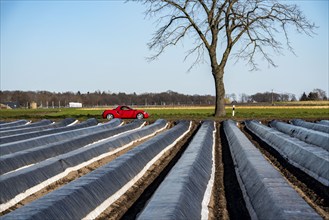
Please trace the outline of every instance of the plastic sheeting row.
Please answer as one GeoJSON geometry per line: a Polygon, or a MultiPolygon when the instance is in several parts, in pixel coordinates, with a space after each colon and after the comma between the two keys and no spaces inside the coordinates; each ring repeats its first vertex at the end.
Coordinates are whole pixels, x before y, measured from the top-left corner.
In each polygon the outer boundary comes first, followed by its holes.
{"type": "MultiPolygon", "coordinates": [[[[172,147],[176,141],[187,133],[190,126],[189,122],[184,121],[165,132],[158,135],[131,150],[100,168],[62,187],[31,203],[4,216],[4,219],[31,219],[35,220],[40,219],[93,219],[129,189],[164,152],[172,147]]],[[[126,137],[132,139],[132,134],[126,137]]],[[[135,134],[139,136],[137,132],[135,134]]]]}
{"type": "Polygon", "coordinates": [[[320,124],[324,125],[329,126],[329,120],[322,120],[316,123],[320,124]]]}
{"type": "Polygon", "coordinates": [[[208,219],[208,206],[213,185],[214,179],[214,139],[216,129],[213,121],[205,121],[177,163],[166,177],[154,194],[138,217],[138,219],[201,219],[208,219]]]}
{"type": "Polygon", "coordinates": [[[329,135],[326,133],[309,129],[297,126],[292,125],[275,120],[274,120],[270,122],[270,126],[284,133],[310,144],[316,145],[328,151],[329,151],[329,135]]]}
{"type": "Polygon", "coordinates": [[[244,197],[251,219],[303,219],[322,219],[297,193],[285,180],[277,170],[264,158],[260,152],[248,139],[240,130],[232,120],[230,120],[223,123],[225,134],[227,138],[234,163],[238,181],[244,197]]]}
{"type": "Polygon", "coordinates": [[[18,126],[25,125],[31,123],[31,122],[24,119],[21,120],[10,122],[0,124],[0,129],[7,128],[13,128],[18,126]]]}
{"type": "Polygon", "coordinates": [[[63,177],[65,177],[69,172],[77,170],[107,156],[109,156],[127,147],[134,142],[153,134],[165,128],[167,125],[166,121],[162,120],[158,120],[151,125],[145,127],[116,137],[92,144],[76,150],[49,159],[25,168],[0,176],[0,192],[1,190],[0,199],[0,211],[5,210],[30,195],[63,177]]]}
{"type": "Polygon", "coordinates": [[[12,153],[37,147],[66,140],[69,140],[78,136],[95,134],[99,132],[109,130],[107,129],[112,128],[117,126],[121,123],[122,123],[121,119],[115,119],[107,123],[101,125],[93,126],[88,127],[79,129],[71,130],[54,134],[50,134],[39,137],[33,138],[31,138],[27,140],[23,140],[12,143],[9,143],[1,145],[0,146],[1,155],[9,154],[12,153]]]}
{"type": "Polygon", "coordinates": [[[46,126],[52,124],[50,123],[54,123],[52,121],[47,119],[43,119],[43,120],[32,123],[27,124],[13,127],[5,128],[1,128],[0,130],[0,134],[4,134],[2,133],[12,131],[23,130],[28,128],[32,128],[46,126]]]}
{"type": "Polygon", "coordinates": [[[57,156],[83,147],[106,138],[112,137],[115,135],[121,134],[137,128],[141,126],[143,122],[139,120],[137,120],[132,123],[119,127],[115,127],[119,123],[113,123],[114,128],[107,127],[107,129],[99,131],[95,133],[79,135],[73,137],[69,139],[64,139],[64,140],[34,148],[21,151],[2,156],[0,158],[0,175],[8,172],[13,171],[19,168],[45,160],[49,158],[57,156]]]}
{"type": "Polygon", "coordinates": [[[329,186],[329,152],[317,146],[306,143],[290,136],[282,133],[274,129],[261,124],[257,121],[245,121],[246,127],[263,141],[273,148],[291,164],[296,167],[302,170],[309,175],[326,186],[329,186]]]}
{"type": "Polygon", "coordinates": [[[314,130],[324,132],[329,134],[329,125],[321,123],[313,123],[304,121],[300,119],[295,119],[290,122],[294,125],[303,127],[314,130]]]}
{"type": "Polygon", "coordinates": [[[1,145],[7,143],[11,143],[23,140],[25,140],[29,139],[46,135],[58,133],[68,131],[79,129],[91,126],[97,125],[98,123],[97,119],[93,118],[91,118],[80,123],[72,125],[72,123],[68,123],[72,120],[68,119],[65,119],[60,122],[50,125],[45,129],[44,130],[30,131],[26,133],[21,134],[17,134],[4,137],[0,136],[1,142],[0,140],[1,145]]]}
{"type": "Polygon", "coordinates": [[[1,130],[0,134],[2,138],[5,137],[9,136],[20,135],[33,132],[46,130],[47,129],[52,129],[60,127],[69,126],[76,124],[79,121],[73,118],[67,118],[57,123],[51,121],[46,119],[38,122],[32,123],[31,124],[20,127],[15,127],[15,129],[12,129],[3,131],[1,130]]]}

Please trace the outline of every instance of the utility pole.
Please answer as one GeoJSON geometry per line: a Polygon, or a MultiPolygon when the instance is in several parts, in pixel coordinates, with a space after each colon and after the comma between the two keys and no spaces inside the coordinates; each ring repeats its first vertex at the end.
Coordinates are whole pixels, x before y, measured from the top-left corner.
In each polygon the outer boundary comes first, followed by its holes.
{"type": "Polygon", "coordinates": [[[271,95],[272,102],[271,100],[272,106],[274,105],[273,100],[273,88],[272,90],[272,97],[271,95]]]}

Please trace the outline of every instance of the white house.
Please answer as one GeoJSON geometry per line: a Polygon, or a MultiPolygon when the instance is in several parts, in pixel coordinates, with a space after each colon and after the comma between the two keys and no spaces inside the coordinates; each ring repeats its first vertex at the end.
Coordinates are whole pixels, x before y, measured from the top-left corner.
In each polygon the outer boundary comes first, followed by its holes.
{"type": "Polygon", "coordinates": [[[72,108],[81,108],[82,107],[82,103],[74,102],[69,102],[69,107],[72,108]]]}

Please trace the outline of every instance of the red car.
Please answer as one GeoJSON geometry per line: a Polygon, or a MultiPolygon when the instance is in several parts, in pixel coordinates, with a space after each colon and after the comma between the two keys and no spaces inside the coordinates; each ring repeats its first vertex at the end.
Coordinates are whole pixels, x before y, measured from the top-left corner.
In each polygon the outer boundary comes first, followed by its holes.
{"type": "Polygon", "coordinates": [[[146,112],[142,110],[133,109],[127,106],[119,106],[111,110],[106,110],[102,113],[102,117],[105,119],[111,120],[111,119],[115,118],[130,119],[135,118],[139,119],[148,118],[149,116],[150,115],[146,112]]]}

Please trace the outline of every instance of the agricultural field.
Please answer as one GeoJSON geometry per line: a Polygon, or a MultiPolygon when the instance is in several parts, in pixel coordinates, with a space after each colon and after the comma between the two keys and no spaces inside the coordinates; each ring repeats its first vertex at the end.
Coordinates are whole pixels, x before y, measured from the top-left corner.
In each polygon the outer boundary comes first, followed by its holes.
{"type": "Polygon", "coordinates": [[[213,118],[214,107],[203,106],[172,107],[154,106],[133,106],[147,111],[151,116],[148,120],[126,120],[116,119],[109,121],[101,118],[101,113],[108,107],[96,108],[65,108],[0,110],[0,214],[2,219],[49,219],[53,218],[70,219],[153,219],[174,217],[184,219],[245,219],[254,218],[265,219],[276,218],[279,212],[281,219],[299,218],[304,219],[329,219],[329,213],[329,127],[329,102],[318,103],[282,103],[274,105],[235,105],[235,117],[232,116],[232,106],[226,106],[227,117],[213,118]]]}
{"type": "MultiPolygon", "coordinates": [[[[154,121],[158,119],[175,120],[183,119],[192,120],[206,120],[204,119],[219,120],[232,119],[240,121],[247,119],[269,120],[276,119],[287,120],[297,118],[309,120],[314,120],[329,119],[329,101],[323,101],[319,102],[300,102],[276,103],[273,107],[269,104],[265,105],[236,105],[234,118],[232,116],[232,106],[226,106],[226,117],[218,118],[213,118],[214,106],[207,106],[203,107],[197,106],[179,106],[181,107],[173,106],[155,106],[132,106],[135,108],[140,108],[147,111],[150,115],[149,121],[154,121]]],[[[26,109],[7,109],[9,110],[1,109],[0,112],[0,120],[8,121],[18,119],[29,119],[33,121],[47,118],[55,121],[71,117],[81,120],[85,120],[89,118],[95,118],[101,121],[106,121],[101,118],[102,111],[107,108],[113,108],[113,106],[108,107],[94,108],[70,108],[26,109]]]]}
{"type": "MultiPolygon", "coordinates": [[[[211,114],[212,108],[170,108],[172,116],[163,109],[149,108],[149,112],[160,117],[167,114],[170,119],[136,120],[127,120],[115,119],[108,121],[87,116],[100,113],[101,109],[56,109],[52,111],[36,110],[34,116],[40,115],[40,119],[31,123],[30,118],[23,119],[20,114],[26,114],[31,110],[17,111],[16,120],[0,122],[0,211],[1,219],[329,219],[329,121],[324,111],[322,116],[314,116],[312,121],[289,118],[289,122],[278,120],[269,121],[271,111],[276,116],[285,112],[281,108],[241,107],[240,110],[255,111],[258,119],[231,119],[213,120],[211,114]],[[208,120],[194,120],[210,113],[208,120]],[[45,116],[57,115],[55,122],[45,116]],[[192,118],[185,120],[182,116],[192,118]]],[[[297,108],[307,110],[302,114],[310,113],[309,109],[319,113],[322,108],[297,108]]],[[[286,112],[295,108],[283,108],[286,112]]]]}

